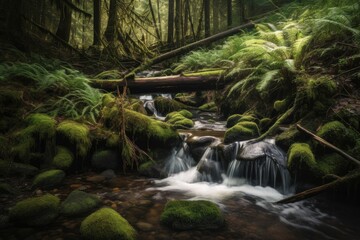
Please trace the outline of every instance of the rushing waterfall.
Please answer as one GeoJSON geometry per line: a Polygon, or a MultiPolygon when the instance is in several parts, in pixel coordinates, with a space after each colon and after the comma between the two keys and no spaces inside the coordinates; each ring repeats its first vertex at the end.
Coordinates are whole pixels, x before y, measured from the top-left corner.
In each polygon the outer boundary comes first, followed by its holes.
{"type": "Polygon", "coordinates": [[[189,148],[186,142],[184,142],[186,141],[182,142],[181,146],[173,149],[173,153],[171,155],[167,160],[164,167],[164,172],[165,172],[170,176],[177,173],[181,172],[186,171],[196,164],[195,163],[189,152],[189,148]]]}
{"type": "Polygon", "coordinates": [[[165,121],[165,117],[160,115],[157,110],[155,106],[155,104],[153,100],[149,100],[144,103],[144,108],[152,114],[158,119],[163,121],[164,119],[165,121]]]}

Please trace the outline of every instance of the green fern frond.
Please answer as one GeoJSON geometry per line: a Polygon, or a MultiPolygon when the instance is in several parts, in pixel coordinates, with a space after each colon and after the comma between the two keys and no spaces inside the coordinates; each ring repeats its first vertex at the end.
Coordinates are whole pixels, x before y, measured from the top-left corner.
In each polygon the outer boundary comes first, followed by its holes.
{"type": "Polygon", "coordinates": [[[267,90],[269,85],[278,77],[280,70],[278,69],[276,70],[269,71],[263,75],[260,79],[259,83],[257,84],[256,88],[259,93],[261,93],[267,90]]]}
{"type": "Polygon", "coordinates": [[[294,62],[294,66],[298,69],[300,69],[304,57],[309,44],[311,42],[312,38],[311,36],[307,36],[296,40],[294,44],[293,45],[292,51],[294,62]]]}

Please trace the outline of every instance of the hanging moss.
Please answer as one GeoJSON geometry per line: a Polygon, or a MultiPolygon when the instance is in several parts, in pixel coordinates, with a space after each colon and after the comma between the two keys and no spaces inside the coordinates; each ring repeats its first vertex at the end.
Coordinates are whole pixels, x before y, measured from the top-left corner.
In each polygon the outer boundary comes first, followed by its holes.
{"type": "Polygon", "coordinates": [[[53,157],[52,165],[57,168],[63,170],[70,168],[74,160],[74,156],[73,155],[67,148],[59,146],[58,148],[57,146],[57,152],[54,158],[53,157]]]}
{"type": "Polygon", "coordinates": [[[253,122],[248,122],[244,121],[246,122],[240,122],[234,126],[228,129],[225,133],[224,139],[224,143],[227,144],[235,141],[239,141],[248,140],[259,136],[260,132],[257,124],[253,122]]]}
{"type": "Polygon", "coordinates": [[[40,197],[29,198],[21,201],[17,203],[14,207],[10,209],[9,215],[11,221],[17,222],[25,224],[29,226],[42,226],[50,224],[58,216],[60,200],[58,197],[48,194],[40,197]]]}
{"type": "Polygon", "coordinates": [[[136,239],[136,232],[133,227],[129,224],[127,220],[125,219],[119,214],[115,210],[108,208],[103,208],[88,216],[81,224],[80,229],[81,234],[84,239],[95,240],[115,240],[119,239],[126,240],[132,240],[136,239]]]}
{"type": "Polygon", "coordinates": [[[289,170],[295,173],[298,173],[299,178],[304,179],[309,176],[313,176],[316,175],[316,161],[313,153],[309,145],[305,143],[295,143],[290,146],[288,153],[288,163],[287,163],[289,170]]]}
{"type": "Polygon", "coordinates": [[[216,229],[220,228],[224,226],[224,218],[219,207],[215,204],[211,202],[202,200],[196,201],[178,200],[174,200],[168,202],[165,207],[164,211],[161,216],[161,223],[171,228],[178,230],[203,229],[216,229]]]}
{"type": "Polygon", "coordinates": [[[80,157],[85,157],[90,149],[91,145],[90,134],[89,129],[87,125],[71,121],[66,120],[66,121],[61,122],[56,129],[58,133],[65,137],[68,141],[76,146],[77,155],[80,157]]]}

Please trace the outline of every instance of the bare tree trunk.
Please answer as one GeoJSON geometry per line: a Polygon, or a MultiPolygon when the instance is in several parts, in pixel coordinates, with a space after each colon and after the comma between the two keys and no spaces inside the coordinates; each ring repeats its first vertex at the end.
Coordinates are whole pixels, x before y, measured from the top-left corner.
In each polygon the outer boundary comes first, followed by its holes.
{"type": "Polygon", "coordinates": [[[212,10],[213,16],[213,33],[215,34],[219,32],[219,0],[212,0],[212,4],[213,6],[212,10]]]}
{"type": "Polygon", "coordinates": [[[157,37],[160,42],[161,42],[161,38],[158,26],[157,27],[157,23],[154,11],[153,9],[151,0],[148,0],[148,2],[151,14],[153,20],[153,24],[154,24],[157,37]]]}
{"type": "Polygon", "coordinates": [[[101,34],[101,0],[94,0],[93,5],[94,10],[93,23],[94,30],[93,31],[93,45],[100,45],[101,41],[100,42],[101,34]]]}
{"type": "Polygon", "coordinates": [[[168,36],[167,40],[168,44],[173,44],[174,40],[173,38],[174,36],[174,0],[169,0],[168,4],[168,36]]]}
{"type": "Polygon", "coordinates": [[[205,37],[209,37],[210,35],[210,0],[204,0],[204,12],[205,20],[204,18],[205,28],[205,37]]]}
{"type": "Polygon", "coordinates": [[[239,2],[239,10],[240,22],[238,23],[242,24],[246,22],[245,13],[245,3],[244,1],[246,0],[238,0],[239,2]]]}
{"type": "Polygon", "coordinates": [[[181,10],[181,0],[176,0],[176,8],[175,25],[175,30],[176,42],[176,46],[179,47],[181,46],[181,21],[182,17],[181,10]]]}
{"type": "Polygon", "coordinates": [[[188,28],[189,15],[189,11],[188,9],[190,5],[189,2],[189,0],[185,0],[184,7],[184,34],[185,38],[187,36],[188,28]]]}
{"type": "Polygon", "coordinates": [[[61,10],[60,17],[60,21],[57,29],[56,36],[57,36],[61,39],[66,42],[69,42],[71,29],[72,17],[72,10],[65,4],[60,1],[60,12],[61,10]]]}
{"type": "Polygon", "coordinates": [[[199,21],[197,30],[196,34],[196,38],[199,39],[200,37],[201,32],[202,28],[203,17],[204,7],[205,4],[204,3],[205,0],[203,0],[203,4],[201,5],[202,7],[200,13],[199,21]]]}
{"type": "Polygon", "coordinates": [[[158,20],[158,24],[160,35],[160,39],[162,43],[162,30],[161,17],[160,2],[160,0],[157,0],[157,10],[158,20]]]}
{"type": "Polygon", "coordinates": [[[232,0],[227,0],[227,26],[230,27],[232,26],[232,0]]]}
{"type": "Polygon", "coordinates": [[[116,36],[117,30],[116,32],[117,24],[117,0],[110,0],[109,14],[107,27],[104,35],[105,35],[106,40],[109,42],[114,42],[116,38],[116,36]]]}

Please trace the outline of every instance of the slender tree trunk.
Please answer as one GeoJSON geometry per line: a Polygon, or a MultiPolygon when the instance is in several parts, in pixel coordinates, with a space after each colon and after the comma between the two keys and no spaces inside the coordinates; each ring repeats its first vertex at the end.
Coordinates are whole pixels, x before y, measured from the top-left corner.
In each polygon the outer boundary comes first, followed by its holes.
{"type": "Polygon", "coordinates": [[[227,0],[227,26],[230,27],[232,26],[232,0],[227,0]]]}
{"type": "Polygon", "coordinates": [[[202,28],[203,17],[204,13],[203,15],[204,11],[204,4],[205,6],[204,1],[206,0],[203,0],[203,2],[200,13],[199,18],[198,26],[196,34],[196,38],[199,39],[200,37],[201,32],[202,28]]]}
{"type": "Polygon", "coordinates": [[[68,43],[70,38],[71,27],[72,19],[72,10],[66,5],[60,1],[60,7],[61,11],[60,16],[60,21],[57,29],[56,36],[68,43]]]}
{"type": "Polygon", "coordinates": [[[212,4],[213,6],[212,10],[213,16],[213,33],[215,34],[219,32],[219,0],[212,0],[212,4]]]}
{"type": "Polygon", "coordinates": [[[94,32],[93,33],[93,45],[100,45],[101,41],[100,42],[101,34],[101,0],[94,0],[93,5],[94,10],[93,23],[94,32]]]}
{"type": "Polygon", "coordinates": [[[160,42],[161,42],[161,38],[158,26],[157,27],[157,23],[154,11],[152,5],[152,1],[150,0],[148,0],[148,2],[151,14],[153,20],[153,24],[154,24],[157,37],[160,42]]]}
{"type": "Polygon", "coordinates": [[[176,42],[176,46],[179,47],[181,46],[181,21],[182,17],[181,10],[181,0],[176,0],[176,8],[175,25],[175,30],[176,42]]]}
{"type": "Polygon", "coordinates": [[[168,4],[168,36],[167,40],[168,44],[173,44],[174,40],[173,38],[174,36],[174,0],[169,0],[168,4]]]}
{"type": "Polygon", "coordinates": [[[188,10],[190,5],[189,2],[189,0],[185,0],[184,7],[184,34],[185,38],[187,36],[188,28],[189,14],[189,10],[188,10]]]}
{"type": "Polygon", "coordinates": [[[162,43],[162,31],[161,16],[160,1],[161,0],[157,0],[157,10],[158,20],[158,24],[160,35],[160,39],[162,43]]]}
{"type": "Polygon", "coordinates": [[[239,7],[239,11],[240,21],[239,23],[242,24],[246,22],[245,13],[245,0],[238,0],[239,7]]]}
{"type": "Polygon", "coordinates": [[[204,14],[205,18],[204,20],[205,26],[204,24],[205,28],[205,37],[209,37],[210,35],[210,0],[204,0],[204,14]]]}
{"type": "Polygon", "coordinates": [[[116,32],[117,24],[117,0],[110,0],[109,14],[107,27],[104,35],[105,35],[106,40],[109,42],[114,42],[116,38],[116,36],[117,30],[116,32]]]}

